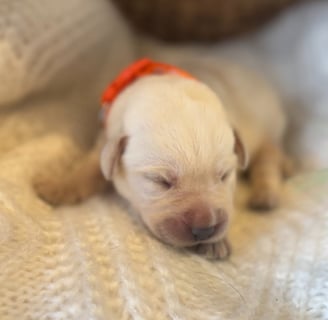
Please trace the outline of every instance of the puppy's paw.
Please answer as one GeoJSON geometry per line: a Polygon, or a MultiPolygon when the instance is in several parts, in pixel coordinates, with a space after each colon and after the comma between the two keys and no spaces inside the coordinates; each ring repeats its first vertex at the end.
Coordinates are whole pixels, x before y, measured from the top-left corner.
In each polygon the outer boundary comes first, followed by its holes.
{"type": "Polygon", "coordinates": [[[54,206],[57,206],[67,204],[74,204],[80,202],[84,197],[82,193],[77,190],[71,187],[64,181],[60,181],[53,178],[49,177],[47,178],[41,178],[37,179],[34,183],[34,188],[39,197],[46,202],[54,206]]]}
{"type": "Polygon", "coordinates": [[[278,207],[280,203],[280,197],[277,193],[267,189],[261,189],[263,190],[257,189],[259,190],[254,190],[250,198],[249,203],[249,207],[252,209],[260,211],[265,211],[272,210],[278,207]]]}
{"type": "Polygon", "coordinates": [[[195,247],[195,251],[199,254],[210,260],[214,260],[218,259],[222,260],[227,258],[230,256],[231,252],[231,247],[229,241],[225,238],[216,243],[204,243],[200,244],[195,247]]]}

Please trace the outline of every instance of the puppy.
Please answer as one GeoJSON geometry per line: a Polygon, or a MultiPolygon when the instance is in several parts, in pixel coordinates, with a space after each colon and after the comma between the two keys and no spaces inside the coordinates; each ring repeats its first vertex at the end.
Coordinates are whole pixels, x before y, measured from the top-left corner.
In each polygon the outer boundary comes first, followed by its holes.
{"type": "Polygon", "coordinates": [[[265,82],[248,72],[235,66],[226,64],[216,67],[191,63],[198,68],[192,68],[198,79],[192,78],[181,72],[163,72],[159,74],[148,73],[131,81],[111,102],[109,111],[106,115],[106,126],[94,149],[66,179],[53,179],[37,183],[37,190],[43,198],[54,204],[71,203],[79,201],[104,188],[107,180],[112,182],[116,189],[132,206],[155,237],[168,244],[178,247],[190,247],[209,258],[215,259],[228,257],[230,250],[227,234],[232,217],[237,170],[246,168],[249,162],[249,172],[253,193],[249,202],[254,208],[269,209],[278,205],[286,158],[279,145],[285,128],[285,122],[278,100],[265,82]],[[207,86],[206,82],[211,83],[212,89],[207,86]]]}

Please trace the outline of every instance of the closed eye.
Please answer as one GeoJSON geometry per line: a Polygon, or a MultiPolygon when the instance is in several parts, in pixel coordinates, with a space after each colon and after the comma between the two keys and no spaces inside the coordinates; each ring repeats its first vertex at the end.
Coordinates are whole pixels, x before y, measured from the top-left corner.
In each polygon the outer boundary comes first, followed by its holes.
{"type": "Polygon", "coordinates": [[[144,177],[148,180],[160,186],[164,189],[168,190],[172,188],[173,187],[175,182],[172,180],[170,180],[165,177],[158,175],[149,174],[145,174],[144,177]]]}
{"type": "Polygon", "coordinates": [[[232,172],[232,170],[229,170],[227,171],[221,175],[220,179],[223,183],[224,182],[228,179],[232,172]]]}

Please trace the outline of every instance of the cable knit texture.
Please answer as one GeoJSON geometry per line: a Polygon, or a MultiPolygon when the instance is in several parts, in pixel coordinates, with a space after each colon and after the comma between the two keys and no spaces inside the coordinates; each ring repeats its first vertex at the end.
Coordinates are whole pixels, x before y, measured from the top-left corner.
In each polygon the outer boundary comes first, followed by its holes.
{"type": "Polygon", "coordinates": [[[95,197],[80,205],[54,210],[36,197],[31,185],[32,178],[59,156],[65,164],[70,163],[90,144],[95,132],[99,93],[116,72],[132,59],[133,49],[129,32],[106,0],[46,0],[41,3],[37,0],[1,0],[0,5],[1,18],[0,33],[0,108],[0,320],[69,320],[122,320],[127,319],[150,320],[173,319],[177,320],[280,319],[328,320],[328,220],[327,209],[328,173],[324,172],[297,179],[288,186],[285,204],[282,209],[265,216],[242,210],[247,192],[243,187],[238,194],[238,209],[231,233],[233,256],[227,262],[210,262],[189,252],[174,249],[157,242],[143,227],[128,206],[113,193],[95,197]]]}

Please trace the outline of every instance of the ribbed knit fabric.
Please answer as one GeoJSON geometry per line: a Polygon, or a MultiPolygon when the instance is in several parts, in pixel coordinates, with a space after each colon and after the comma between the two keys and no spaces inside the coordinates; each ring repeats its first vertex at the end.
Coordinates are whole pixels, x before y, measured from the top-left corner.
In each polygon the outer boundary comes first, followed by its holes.
{"type": "Polygon", "coordinates": [[[27,319],[201,319],[278,319],[328,320],[328,203],[326,195],[328,190],[328,174],[301,178],[293,189],[294,195],[283,208],[271,214],[260,215],[239,209],[230,235],[233,247],[233,254],[227,262],[210,262],[189,252],[179,251],[161,244],[150,235],[129,212],[127,206],[113,194],[96,197],[79,206],[53,210],[37,199],[26,182],[26,168],[31,170],[69,145],[64,138],[54,135],[34,140],[20,147],[1,159],[0,202],[0,320],[27,319]]]}
{"type": "Polygon", "coordinates": [[[243,187],[238,194],[238,210],[230,235],[234,251],[227,262],[210,262],[189,252],[178,250],[161,244],[148,233],[125,203],[113,193],[97,196],[78,206],[54,209],[38,199],[30,185],[33,177],[59,156],[67,163],[72,161],[91,140],[95,130],[98,107],[98,94],[114,74],[131,60],[132,48],[129,44],[129,35],[107,1],[67,0],[48,1],[29,0],[1,0],[1,19],[0,64],[1,89],[0,136],[0,320],[123,320],[127,319],[148,320],[174,319],[179,320],[261,320],[328,319],[328,198],[328,174],[323,172],[296,180],[288,187],[287,198],[282,209],[270,214],[261,215],[243,210],[247,190],[243,187]]]}

